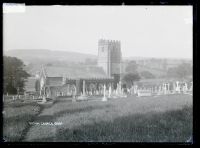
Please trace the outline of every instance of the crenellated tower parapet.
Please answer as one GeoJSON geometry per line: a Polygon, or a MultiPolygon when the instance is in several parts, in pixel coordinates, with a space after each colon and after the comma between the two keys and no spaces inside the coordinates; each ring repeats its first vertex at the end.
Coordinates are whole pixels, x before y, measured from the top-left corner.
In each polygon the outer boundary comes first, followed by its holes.
{"type": "Polygon", "coordinates": [[[121,62],[121,42],[118,40],[110,40],[100,39],[98,42],[98,66],[102,67],[107,75],[109,76],[118,75],[120,74],[121,62]]]}

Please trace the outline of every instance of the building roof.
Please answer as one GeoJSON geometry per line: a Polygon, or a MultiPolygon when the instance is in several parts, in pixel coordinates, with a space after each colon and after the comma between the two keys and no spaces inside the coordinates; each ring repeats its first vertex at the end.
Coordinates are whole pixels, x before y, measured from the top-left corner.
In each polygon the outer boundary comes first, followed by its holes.
{"type": "Polygon", "coordinates": [[[59,66],[61,67],[55,66],[48,66],[44,67],[45,72],[47,77],[65,77],[69,79],[86,78],[84,79],[93,78],[109,78],[105,73],[101,67],[82,66],[78,67],[65,67],[59,66]]]}
{"type": "Polygon", "coordinates": [[[47,77],[46,85],[47,84],[49,86],[62,86],[63,81],[62,78],[63,77],[47,77]]]}
{"type": "Polygon", "coordinates": [[[29,77],[25,83],[25,90],[26,92],[35,91],[35,85],[36,79],[33,77],[29,77]]]}

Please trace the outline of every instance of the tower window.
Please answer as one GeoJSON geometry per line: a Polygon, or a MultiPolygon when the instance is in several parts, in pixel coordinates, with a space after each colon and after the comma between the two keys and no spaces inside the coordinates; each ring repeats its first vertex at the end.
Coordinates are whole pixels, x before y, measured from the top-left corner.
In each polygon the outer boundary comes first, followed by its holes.
{"type": "Polygon", "coordinates": [[[102,52],[104,52],[104,48],[102,46],[102,52]]]}

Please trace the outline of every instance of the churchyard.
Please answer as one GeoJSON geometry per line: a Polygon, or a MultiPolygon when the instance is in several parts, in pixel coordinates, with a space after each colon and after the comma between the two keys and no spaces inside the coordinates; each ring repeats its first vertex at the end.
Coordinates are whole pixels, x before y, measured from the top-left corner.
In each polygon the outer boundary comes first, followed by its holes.
{"type": "Polygon", "coordinates": [[[26,7],[27,13],[23,13],[23,16],[5,14],[4,33],[5,45],[3,49],[3,119],[3,142],[189,142],[193,142],[193,83],[192,32],[192,7],[185,9],[178,7],[172,9],[158,8],[154,9],[146,6],[138,8],[122,7],[97,7],[93,8],[85,7],[78,8],[66,7],[59,8],[55,6],[46,8],[26,7]],[[132,14],[137,16],[128,16],[132,14]]]}
{"type": "Polygon", "coordinates": [[[170,94],[165,94],[146,96],[131,95],[119,97],[109,97],[104,93],[106,95],[97,97],[91,96],[88,99],[83,101],[70,101],[70,99],[60,98],[58,97],[52,104],[39,104],[31,98],[28,99],[24,98],[13,100],[13,98],[5,99],[3,113],[4,119],[3,123],[4,128],[3,135],[5,141],[33,141],[52,142],[50,141],[59,142],[184,142],[192,136],[192,119],[193,121],[192,108],[193,100],[192,95],[182,93],[170,94]]]}

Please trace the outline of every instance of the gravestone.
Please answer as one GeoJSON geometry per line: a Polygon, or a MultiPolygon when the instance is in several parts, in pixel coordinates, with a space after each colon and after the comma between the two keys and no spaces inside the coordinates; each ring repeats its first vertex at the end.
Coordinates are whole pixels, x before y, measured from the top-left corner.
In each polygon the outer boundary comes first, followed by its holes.
{"type": "Polygon", "coordinates": [[[114,91],[114,95],[113,98],[118,98],[117,89],[114,91]]]}
{"type": "Polygon", "coordinates": [[[187,93],[187,83],[185,82],[183,86],[183,92],[184,94],[187,93]]]}
{"type": "Polygon", "coordinates": [[[165,82],[163,85],[163,88],[164,94],[167,94],[167,87],[165,82]]]}
{"type": "Polygon", "coordinates": [[[170,93],[170,83],[168,83],[168,93],[170,93]]]}
{"type": "Polygon", "coordinates": [[[158,90],[157,95],[162,95],[163,93],[162,87],[163,86],[159,85],[159,89],[158,90]]]}
{"type": "Polygon", "coordinates": [[[110,85],[109,87],[109,91],[108,98],[111,98],[112,89],[110,85]]]}
{"type": "Polygon", "coordinates": [[[137,84],[136,86],[135,84],[133,88],[134,88],[134,94],[137,94],[138,88],[137,84]]]}
{"type": "Polygon", "coordinates": [[[85,96],[85,80],[83,80],[83,91],[82,89],[83,93],[83,96],[85,96]]]}
{"type": "Polygon", "coordinates": [[[76,97],[74,96],[73,95],[72,102],[76,102],[76,97]]]}
{"type": "Polygon", "coordinates": [[[96,91],[96,95],[99,95],[99,93],[97,89],[96,91]]]}
{"type": "Polygon", "coordinates": [[[118,92],[117,92],[120,97],[122,94],[122,92],[121,81],[119,81],[118,86],[118,92]]]}
{"type": "Polygon", "coordinates": [[[178,81],[176,81],[176,92],[180,93],[181,92],[180,87],[179,83],[180,85],[180,82],[178,81]]]}
{"type": "Polygon", "coordinates": [[[103,92],[103,96],[102,101],[107,101],[106,92],[106,87],[104,83],[103,92]]]}
{"type": "Polygon", "coordinates": [[[119,83],[117,83],[116,94],[117,97],[119,94],[119,83]]]}
{"type": "Polygon", "coordinates": [[[185,90],[188,91],[188,85],[189,84],[185,83],[185,90]]]}
{"type": "Polygon", "coordinates": [[[177,83],[173,82],[173,88],[172,93],[175,94],[176,92],[176,84],[177,83]]]}
{"type": "Polygon", "coordinates": [[[130,94],[133,95],[134,93],[134,89],[133,84],[130,89],[130,94]]]}
{"type": "Polygon", "coordinates": [[[42,103],[46,103],[47,101],[45,96],[43,96],[42,99],[42,103]]]}
{"type": "Polygon", "coordinates": [[[191,82],[190,92],[191,91],[193,91],[193,82],[191,82]]]}

